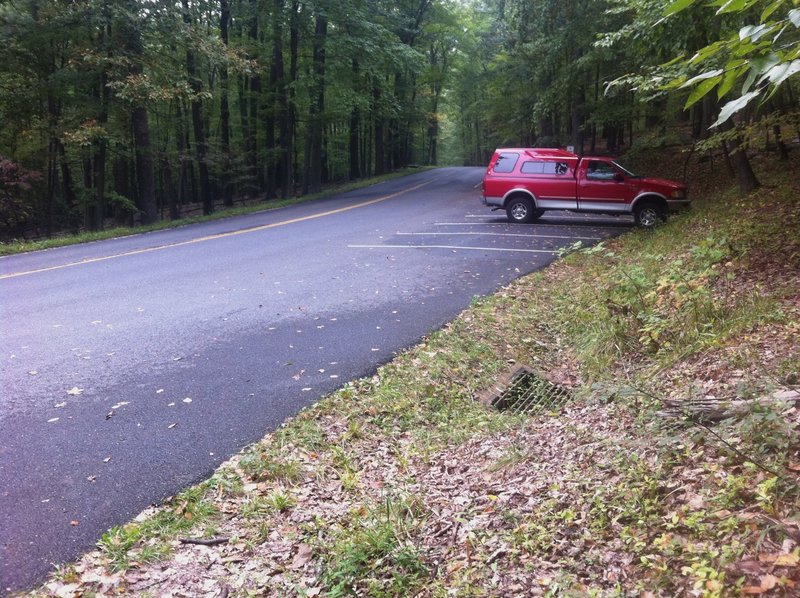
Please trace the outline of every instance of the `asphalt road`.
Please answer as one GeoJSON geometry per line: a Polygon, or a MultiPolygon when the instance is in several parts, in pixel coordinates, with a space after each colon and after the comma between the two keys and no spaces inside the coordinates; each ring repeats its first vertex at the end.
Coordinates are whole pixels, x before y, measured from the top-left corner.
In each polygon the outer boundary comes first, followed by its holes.
{"type": "Polygon", "coordinates": [[[489,294],[501,286],[554,260],[556,250],[580,240],[587,245],[631,228],[629,219],[556,213],[533,225],[508,225],[502,212],[490,212],[481,205],[477,188],[483,169],[452,168],[429,171],[312,203],[166,231],[0,259],[0,594],[38,584],[56,563],[69,561],[94,545],[105,529],[128,521],[146,507],[209,475],[217,465],[300,410],[349,380],[366,375],[462,311],[474,296],[489,294]]]}

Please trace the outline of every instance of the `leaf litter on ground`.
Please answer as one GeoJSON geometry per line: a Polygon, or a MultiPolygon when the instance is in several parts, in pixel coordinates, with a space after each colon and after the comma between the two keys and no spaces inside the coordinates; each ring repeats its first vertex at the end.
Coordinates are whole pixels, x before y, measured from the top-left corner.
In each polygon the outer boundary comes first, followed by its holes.
{"type": "MultiPolygon", "coordinates": [[[[598,307],[581,303],[611,291],[609,269],[632,267],[620,259],[612,265],[583,250],[541,272],[511,284],[492,298],[481,299],[449,325],[367,378],[352,382],[223,464],[209,481],[145,513],[123,529],[121,552],[102,546],[52,577],[39,594],[190,595],[440,595],[479,592],[490,596],[576,594],[663,596],[796,593],[800,579],[797,407],[791,400],[707,427],[683,417],[672,420],[658,416],[659,397],[691,401],[700,396],[722,401],[768,396],[797,384],[800,301],[798,240],[786,229],[769,228],[762,197],[742,200],[740,213],[717,214],[712,204],[652,235],[637,233],[606,243],[607,251],[627,259],[664,239],[670,247],[659,260],[684,259],[710,235],[724,235],[735,248],[723,265],[725,279],[739,284],[718,287],[708,305],[730,304],[737,325],[703,324],[706,336],[674,348],[644,343],[639,338],[649,313],[682,327],[680,302],[656,304],[637,321],[621,311],[605,314],[619,329],[586,328],[576,334],[574,321],[598,307]],[[531,417],[491,412],[472,399],[516,363],[528,363],[577,395],[557,412],[531,417]],[[179,542],[188,533],[198,538],[229,537],[226,544],[209,546],[179,542]],[[610,334],[615,335],[608,358],[592,361],[610,334]],[[769,308],[749,309],[757,294],[771,298],[769,308]],[[770,233],[770,243],[759,246],[758,227],[770,233]],[[778,256],[768,248],[776,242],[785,250],[778,256]]],[[[767,208],[787,222],[798,224],[798,182],[784,181],[767,208]]],[[[699,303],[707,298],[686,294],[679,281],[664,288],[673,297],[699,303]]]]}

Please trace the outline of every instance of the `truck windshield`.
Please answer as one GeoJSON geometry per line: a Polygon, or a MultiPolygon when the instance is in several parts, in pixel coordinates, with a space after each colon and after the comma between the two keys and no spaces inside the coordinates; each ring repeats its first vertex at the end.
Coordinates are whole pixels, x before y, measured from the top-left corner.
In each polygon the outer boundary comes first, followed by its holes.
{"type": "Polygon", "coordinates": [[[617,162],[615,160],[614,164],[617,168],[623,172],[626,176],[633,178],[639,178],[639,175],[637,175],[633,173],[629,170],[622,166],[617,162]]]}

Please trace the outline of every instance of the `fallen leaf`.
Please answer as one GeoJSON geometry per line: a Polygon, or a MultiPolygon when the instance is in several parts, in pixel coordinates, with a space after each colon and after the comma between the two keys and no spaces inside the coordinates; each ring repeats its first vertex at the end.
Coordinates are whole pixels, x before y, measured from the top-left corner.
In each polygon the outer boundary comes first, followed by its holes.
{"type": "Polygon", "coordinates": [[[313,559],[313,551],[311,547],[305,544],[301,544],[298,549],[297,553],[293,559],[291,566],[292,569],[300,569],[313,559]]]}
{"type": "Polygon", "coordinates": [[[186,397],[182,402],[187,404],[192,403],[192,399],[188,397],[186,397]]]}
{"type": "Polygon", "coordinates": [[[57,417],[49,419],[47,423],[53,423],[58,421],[59,419],[60,418],[57,417]]]}
{"type": "Polygon", "coordinates": [[[79,520],[72,520],[71,522],[70,520],[70,525],[73,526],[78,526],[80,524],[79,520]]]}
{"type": "Polygon", "coordinates": [[[68,395],[77,396],[83,393],[84,389],[76,387],[73,387],[73,388],[67,391],[66,391],[68,395]]]}
{"type": "Polygon", "coordinates": [[[788,554],[782,554],[778,555],[774,563],[777,566],[786,566],[793,567],[797,565],[800,560],[800,556],[794,553],[788,554]]]}
{"type": "Polygon", "coordinates": [[[765,592],[760,586],[746,586],[741,589],[743,594],[761,594],[765,592]]]}
{"type": "Polygon", "coordinates": [[[51,582],[46,585],[46,587],[53,596],[62,597],[73,597],[80,594],[80,585],[76,583],[64,584],[60,582],[51,582]]]}
{"type": "Polygon", "coordinates": [[[767,574],[761,578],[760,583],[760,587],[765,591],[771,590],[776,586],[778,582],[778,578],[771,574],[767,574]]]}
{"type": "Polygon", "coordinates": [[[743,560],[735,565],[735,570],[741,573],[755,576],[762,572],[764,568],[763,564],[758,561],[754,560],[743,560]]]}
{"type": "Polygon", "coordinates": [[[177,423],[173,423],[168,426],[168,429],[172,429],[176,427],[177,425],[177,423]]]}

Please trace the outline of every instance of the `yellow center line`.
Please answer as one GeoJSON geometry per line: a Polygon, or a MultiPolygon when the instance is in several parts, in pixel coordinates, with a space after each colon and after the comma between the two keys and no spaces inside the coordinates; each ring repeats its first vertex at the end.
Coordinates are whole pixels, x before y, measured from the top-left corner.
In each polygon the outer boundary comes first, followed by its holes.
{"type": "Polygon", "coordinates": [[[215,234],[169,244],[146,248],[105,256],[94,258],[31,270],[18,272],[4,275],[0,275],[0,280],[18,277],[99,262],[172,248],[200,243],[274,228],[333,215],[364,207],[388,200],[419,189],[442,178],[438,177],[397,192],[360,203],[319,213],[263,225],[228,232],[215,234]]]}

